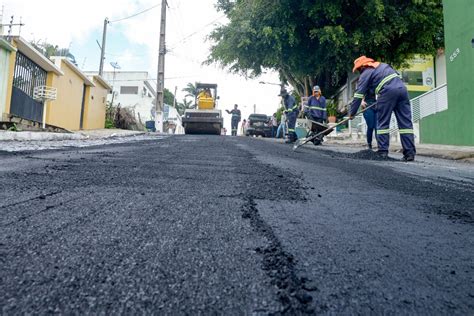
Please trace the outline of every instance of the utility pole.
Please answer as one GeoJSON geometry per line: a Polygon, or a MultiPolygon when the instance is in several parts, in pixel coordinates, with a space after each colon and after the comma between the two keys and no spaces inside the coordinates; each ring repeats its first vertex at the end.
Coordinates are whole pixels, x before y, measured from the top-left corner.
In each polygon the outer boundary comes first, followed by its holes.
{"type": "Polygon", "coordinates": [[[101,53],[99,71],[99,76],[101,76],[103,75],[103,71],[105,58],[105,51],[106,41],[107,27],[109,23],[109,22],[108,18],[105,18],[104,23],[103,29],[103,33],[101,49],[101,53]]]}
{"type": "Polygon", "coordinates": [[[159,47],[158,66],[157,85],[155,117],[155,127],[158,132],[163,132],[163,124],[164,92],[164,74],[165,70],[166,38],[166,18],[167,0],[162,0],[161,7],[161,13],[160,36],[159,47]]]}
{"type": "Polygon", "coordinates": [[[177,86],[175,86],[174,95],[174,100],[173,107],[176,108],[177,101],[176,97],[177,91],[177,86]]]}
{"type": "Polygon", "coordinates": [[[253,107],[253,113],[256,114],[256,104],[254,104],[253,107]]]}

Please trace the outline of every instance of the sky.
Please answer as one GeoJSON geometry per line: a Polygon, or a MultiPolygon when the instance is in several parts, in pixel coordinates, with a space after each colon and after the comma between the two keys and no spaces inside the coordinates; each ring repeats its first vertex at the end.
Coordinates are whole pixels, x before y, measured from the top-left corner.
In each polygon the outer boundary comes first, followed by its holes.
{"type": "MultiPolygon", "coordinates": [[[[97,42],[101,43],[103,24],[106,17],[113,22],[108,25],[105,71],[112,70],[109,62],[118,62],[122,70],[131,71],[149,71],[149,78],[156,78],[159,40],[160,8],[161,0],[84,0],[80,1],[60,0],[6,0],[0,2],[4,9],[3,24],[9,23],[13,14],[15,24],[21,20],[25,25],[20,29],[14,26],[12,35],[20,35],[28,40],[45,41],[63,47],[69,47],[81,69],[87,71],[97,71],[99,67],[100,50],[97,42]],[[114,22],[154,6],[158,6],[136,17],[114,22]]],[[[219,108],[223,110],[233,108],[233,104],[238,104],[244,118],[253,112],[255,103],[258,112],[270,115],[275,112],[280,102],[278,97],[279,87],[275,85],[261,84],[260,81],[279,84],[278,74],[269,71],[257,79],[248,80],[241,76],[231,74],[217,65],[203,66],[202,62],[207,58],[211,44],[206,38],[213,28],[228,21],[222,12],[217,12],[214,6],[217,0],[168,0],[167,21],[167,50],[165,72],[165,87],[174,92],[177,86],[177,99],[182,100],[185,94],[181,90],[190,82],[217,83],[220,97],[219,108]]],[[[230,115],[225,115],[225,128],[230,129],[230,115]]]]}

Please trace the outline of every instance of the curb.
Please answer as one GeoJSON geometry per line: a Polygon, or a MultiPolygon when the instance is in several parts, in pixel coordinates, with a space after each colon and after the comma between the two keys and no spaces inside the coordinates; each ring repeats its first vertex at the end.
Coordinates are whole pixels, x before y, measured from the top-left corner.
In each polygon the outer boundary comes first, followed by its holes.
{"type": "Polygon", "coordinates": [[[0,141],[46,141],[69,140],[79,140],[86,139],[85,135],[70,133],[61,133],[39,132],[11,132],[8,131],[4,132],[0,132],[0,141]]]}

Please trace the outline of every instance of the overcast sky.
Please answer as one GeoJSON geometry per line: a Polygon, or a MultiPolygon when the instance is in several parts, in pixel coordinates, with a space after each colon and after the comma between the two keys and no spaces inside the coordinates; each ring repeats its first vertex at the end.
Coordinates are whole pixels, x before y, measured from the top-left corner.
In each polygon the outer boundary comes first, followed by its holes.
{"type": "MultiPolygon", "coordinates": [[[[172,93],[178,87],[178,101],[185,97],[181,90],[189,82],[200,82],[217,83],[221,99],[219,109],[231,109],[234,103],[238,103],[245,118],[253,111],[253,105],[257,104],[257,112],[270,115],[275,112],[279,104],[279,86],[258,84],[262,81],[278,83],[278,76],[271,72],[253,81],[231,74],[217,66],[201,66],[209,52],[210,43],[205,38],[216,25],[226,23],[226,19],[221,12],[217,12],[214,7],[216,0],[168,0],[167,47],[165,85],[172,93]]],[[[84,0],[80,1],[58,0],[3,0],[4,12],[3,23],[9,23],[11,15],[15,15],[15,22],[19,22],[20,16],[25,25],[21,30],[21,36],[29,40],[44,40],[62,47],[68,47],[75,56],[80,68],[84,70],[99,70],[100,51],[96,41],[101,42],[104,17],[108,17],[112,21],[121,19],[159,4],[161,0],[84,0]]],[[[118,62],[123,70],[131,70],[148,71],[151,78],[156,78],[158,44],[159,38],[160,6],[136,17],[109,24],[105,70],[112,70],[109,62],[118,62]]],[[[226,115],[226,127],[230,131],[230,117],[226,115]]],[[[18,35],[18,28],[14,28],[13,34],[18,35]]]]}

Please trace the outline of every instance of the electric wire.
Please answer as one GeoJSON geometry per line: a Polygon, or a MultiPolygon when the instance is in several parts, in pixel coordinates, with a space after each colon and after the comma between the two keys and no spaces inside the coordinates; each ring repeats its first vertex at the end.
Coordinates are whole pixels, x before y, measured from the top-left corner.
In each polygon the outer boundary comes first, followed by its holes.
{"type": "Polygon", "coordinates": [[[120,22],[125,20],[130,19],[145,13],[154,9],[161,6],[161,4],[157,4],[149,8],[134,14],[126,17],[114,20],[109,21],[109,23],[115,23],[120,22]]]}

